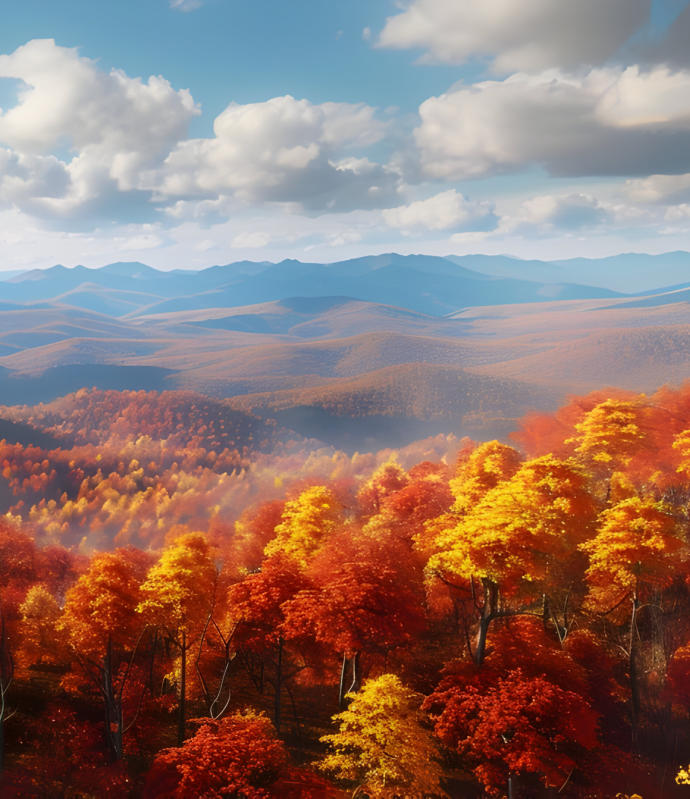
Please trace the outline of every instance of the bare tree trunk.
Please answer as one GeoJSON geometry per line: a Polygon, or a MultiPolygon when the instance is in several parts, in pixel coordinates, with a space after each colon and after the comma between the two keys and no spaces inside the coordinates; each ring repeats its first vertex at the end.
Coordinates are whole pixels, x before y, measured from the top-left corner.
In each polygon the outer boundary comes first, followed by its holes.
{"type": "Polygon", "coordinates": [[[487,578],[482,578],[483,592],[483,601],[477,634],[475,653],[475,661],[478,666],[482,666],[486,653],[486,643],[489,627],[496,616],[498,600],[498,587],[495,582],[487,578]]]}
{"type": "Polygon", "coordinates": [[[632,745],[633,751],[636,751],[637,745],[639,715],[640,709],[639,684],[637,669],[637,628],[636,623],[639,606],[637,591],[635,591],[632,598],[632,607],[630,623],[629,640],[629,666],[631,697],[631,729],[632,745]]]}
{"type": "Polygon", "coordinates": [[[122,715],[121,704],[116,697],[113,682],[112,640],[109,635],[103,667],[103,688],[105,711],[105,733],[108,750],[113,761],[118,762],[123,756],[122,729],[122,715]]]}
{"type": "Polygon", "coordinates": [[[178,746],[181,746],[185,738],[186,704],[186,661],[187,651],[186,630],[182,633],[181,656],[181,665],[178,718],[178,746]]]}
{"type": "Polygon", "coordinates": [[[360,690],[361,682],[359,674],[360,654],[357,651],[351,660],[352,668],[352,681],[348,693],[355,693],[360,690]]]}
{"type": "Polygon", "coordinates": [[[275,694],[274,699],[274,724],[278,732],[280,731],[281,721],[281,700],[282,678],[282,666],[283,644],[282,636],[279,636],[278,641],[278,645],[276,669],[275,694]]]}
{"type": "Polygon", "coordinates": [[[345,685],[345,677],[348,660],[346,653],[344,653],[341,667],[339,687],[339,697],[338,704],[341,711],[344,707],[345,685]]]}

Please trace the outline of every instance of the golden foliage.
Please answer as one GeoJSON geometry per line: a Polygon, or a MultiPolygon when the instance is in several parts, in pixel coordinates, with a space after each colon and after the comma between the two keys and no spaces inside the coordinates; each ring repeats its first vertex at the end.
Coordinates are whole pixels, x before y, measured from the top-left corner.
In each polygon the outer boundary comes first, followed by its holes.
{"type": "Polygon", "coordinates": [[[373,799],[393,799],[397,797],[446,796],[440,785],[441,769],[438,763],[438,751],[432,735],[425,725],[425,716],[419,709],[419,698],[393,674],[384,674],[376,679],[366,681],[359,693],[348,695],[351,700],[348,709],[332,717],[339,725],[339,732],[321,738],[332,750],[322,761],[321,767],[341,779],[357,782],[365,793],[373,799]]]}
{"type": "Polygon", "coordinates": [[[302,566],[306,566],[307,560],[316,550],[322,541],[332,534],[343,519],[342,506],[333,492],[325,486],[317,485],[306,489],[295,499],[287,502],[280,522],[275,529],[275,538],[266,545],[264,553],[267,557],[283,553],[295,558],[302,566]]]}

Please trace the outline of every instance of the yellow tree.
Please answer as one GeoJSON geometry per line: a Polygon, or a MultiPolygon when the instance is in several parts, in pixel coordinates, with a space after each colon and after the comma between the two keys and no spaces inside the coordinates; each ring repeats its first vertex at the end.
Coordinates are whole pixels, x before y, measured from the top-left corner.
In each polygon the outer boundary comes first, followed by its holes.
{"type": "Polygon", "coordinates": [[[142,599],[136,610],[150,623],[165,631],[167,638],[179,652],[178,696],[178,746],[183,743],[185,732],[187,684],[187,659],[189,651],[205,632],[214,607],[217,572],[206,536],[200,533],[187,533],[174,540],[162,553],[157,563],[152,566],[141,588],[142,599]]]}
{"type": "Polygon", "coordinates": [[[61,615],[61,610],[56,599],[43,584],[36,584],[30,588],[19,609],[20,615],[19,635],[20,643],[17,658],[18,664],[22,669],[37,668],[54,665],[62,659],[62,635],[58,634],[57,626],[61,615]]]}
{"type": "Polygon", "coordinates": [[[349,695],[352,700],[348,708],[332,718],[339,724],[339,732],[320,738],[332,750],[323,759],[321,768],[340,779],[356,782],[358,786],[353,795],[363,794],[374,799],[393,799],[397,797],[425,797],[446,796],[440,784],[442,771],[438,763],[438,750],[427,724],[425,714],[419,709],[420,699],[393,674],[384,674],[379,677],[365,682],[359,693],[349,695]]]}
{"type": "Polygon", "coordinates": [[[587,412],[581,422],[575,425],[576,435],[568,441],[577,444],[575,451],[589,468],[598,475],[610,478],[614,472],[626,469],[635,455],[639,453],[647,444],[647,434],[645,420],[645,407],[641,400],[607,399],[587,412]]]}
{"type": "Polygon", "coordinates": [[[140,596],[140,585],[145,567],[140,559],[123,550],[112,553],[104,553],[94,556],[87,570],[67,593],[64,610],[57,629],[64,633],[72,653],[85,677],[98,688],[104,703],[107,744],[112,757],[117,760],[122,757],[122,737],[125,730],[122,711],[123,694],[130,671],[131,660],[142,625],[135,612],[140,596]]]}
{"type": "Polygon", "coordinates": [[[496,440],[479,444],[458,468],[456,476],[449,482],[455,501],[452,512],[464,515],[472,509],[486,494],[501,482],[513,476],[520,467],[521,458],[517,450],[496,440]]]}
{"type": "Polygon", "coordinates": [[[266,546],[264,552],[267,557],[278,554],[286,554],[296,559],[302,567],[306,566],[307,560],[327,537],[336,530],[343,517],[343,507],[333,492],[327,486],[317,485],[306,489],[295,499],[287,502],[279,524],[275,528],[276,535],[266,546]]]}
{"type": "Polygon", "coordinates": [[[625,499],[601,514],[601,522],[596,536],[580,546],[589,556],[590,564],[586,574],[590,589],[588,603],[594,607],[606,607],[609,613],[627,599],[631,601],[628,650],[631,691],[631,717],[634,736],[639,712],[639,686],[637,660],[638,638],[637,618],[642,601],[671,582],[683,563],[685,554],[677,523],[669,507],[650,498],[644,499],[636,496],[625,499]]]}
{"type": "Polygon", "coordinates": [[[521,457],[517,450],[496,440],[492,440],[478,445],[458,464],[455,476],[448,482],[454,501],[448,512],[427,521],[423,526],[422,531],[415,536],[415,548],[423,555],[430,556],[435,550],[434,542],[440,534],[457,526],[459,518],[470,512],[485,495],[500,483],[512,477],[520,467],[521,457]]]}
{"type": "Polygon", "coordinates": [[[677,435],[673,442],[673,449],[678,452],[680,461],[677,468],[677,472],[684,474],[685,478],[690,478],[690,429],[686,429],[677,435]]]}
{"type": "MultiPolygon", "coordinates": [[[[506,600],[518,597],[529,606],[538,598],[545,602],[541,612],[547,613],[545,597],[560,586],[577,556],[577,546],[591,534],[596,512],[595,504],[588,490],[586,475],[574,464],[548,455],[524,463],[512,478],[500,482],[469,510],[456,526],[439,534],[436,541],[436,551],[427,564],[427,575],[432,578],[435,574],[481,582],[483,596],[478,603],[479,617],[475,655],[477,664],[483,663],[488,626],[498,617],[525,611],[525,606],[517,610],[506,607],[506,600]]],[[[567,605],[563,610],[563,627],[567,629],[567,605]]]]}

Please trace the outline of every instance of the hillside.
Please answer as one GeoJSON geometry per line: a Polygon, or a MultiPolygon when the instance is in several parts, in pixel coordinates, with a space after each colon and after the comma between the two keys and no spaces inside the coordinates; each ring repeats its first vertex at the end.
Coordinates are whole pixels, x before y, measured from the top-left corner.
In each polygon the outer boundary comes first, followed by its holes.
{"type": "MultiPolygon", "coordinates": [[[[492,257],[467,256],[466,266],[438,257],[383,255],[326,265],[287,261],[277,264],[243,262],[194,272],[161,272],[141,264],[112,264],[99,270],[61,267],[20,275],[0,285],[17,295],[0,310],[0,384],[5,404],[47,402],[84,387],[127,390],[185,390],[232,401],[234,407],[274,416],[298,432],[349,449],[390,446],[438,431],[437,420],[446,420],[459,435],[495,436],[507,430],[512,420],[530,410],[551,408],[571,392],[588,391],[611,383],[637,391],[690,378],[688,287],[682,283],[622,296],[608,290],[547,281],[562,276],[561,265],[532,262],[523,265],[538,281],[499,278],[478,272],[498,262],[492,257]],[[282,294],[297,287],[310,289],[302,294],[282,294]]],[[[516,271],[522,262],[505,258],[504,268],[516,271]]],[[[658,279],[669,277],[662,258],[658,279]]]]}

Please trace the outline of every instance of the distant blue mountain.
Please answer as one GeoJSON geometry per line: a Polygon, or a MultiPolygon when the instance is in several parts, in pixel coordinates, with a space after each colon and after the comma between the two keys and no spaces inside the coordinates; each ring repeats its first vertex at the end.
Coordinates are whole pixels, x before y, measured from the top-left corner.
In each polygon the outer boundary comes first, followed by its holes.
{"type": "Polygon", "coordinates": [[[679,252],[655,256],[628,254],[597,260],[579,259],[551,262],[482,255],[447,256],[383,254],[325,264],[286,260],[278,263],[245,261],[199,270],[161,271],[137,262],[117,262],[98,269],[59,266],[22,273],[0,283],[0,301],[10,303],[48,302],[79,307],[113,316],[131,316],[249,305],[295,297],[344,296],[411,309],[417,312],[441,316],[466,307],[573,299],[602,298],[649,292],[665,285],[680,284],[690,281],[690,253],[679,252]]]}
{"type": "Polygon", "coordinates": [[[469,255],[465,256],[447,256],[448,260],[468,268],[487,274],[537,281],[560,283],[573,283],[606,288],[623,293],[636,294],[644,292],[657,293],[660,286],[690,282],[690,252],[677,251],[656,255],[629,253],[598,259],[577,258],[553,261],[525,260],[504,256],[469,255]]]}

